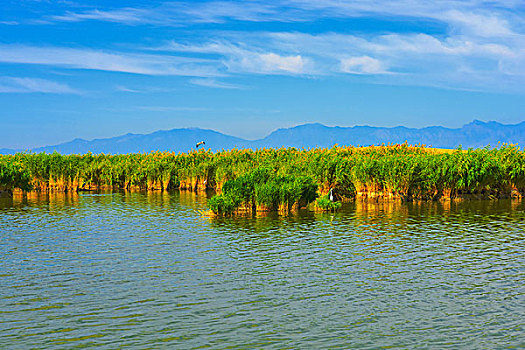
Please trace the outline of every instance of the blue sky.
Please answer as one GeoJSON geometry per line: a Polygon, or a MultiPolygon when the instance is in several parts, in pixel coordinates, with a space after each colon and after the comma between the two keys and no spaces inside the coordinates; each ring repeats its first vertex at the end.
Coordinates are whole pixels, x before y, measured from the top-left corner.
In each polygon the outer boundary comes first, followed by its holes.
{"type": "Polygon", "coordinates": [[[432,125],[458,127],[475,119],[515,123],[525,120],[525,3],[521,0],[492,1],[360,0],[352,1],[334,0],[216,1],[3,0],[0,6],[0,102],[1,148],[27,148],[59,143],[78,137],[90,139],[184,127],[201,127],[251,139],[262,137],[277,128],[312,122],[344,126],[362,125],[422,127],[432,125]]]}

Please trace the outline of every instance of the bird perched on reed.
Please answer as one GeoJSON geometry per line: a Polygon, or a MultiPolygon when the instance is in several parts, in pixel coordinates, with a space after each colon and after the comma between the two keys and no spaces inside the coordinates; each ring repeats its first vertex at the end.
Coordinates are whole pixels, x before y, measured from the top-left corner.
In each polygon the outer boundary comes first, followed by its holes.
{"type": "Polygon", "coordinates": [[[205,142],[203,141],[201,141],[196,144],[196,148],[198,148],[200,146],[205,144],[205,142]]]}

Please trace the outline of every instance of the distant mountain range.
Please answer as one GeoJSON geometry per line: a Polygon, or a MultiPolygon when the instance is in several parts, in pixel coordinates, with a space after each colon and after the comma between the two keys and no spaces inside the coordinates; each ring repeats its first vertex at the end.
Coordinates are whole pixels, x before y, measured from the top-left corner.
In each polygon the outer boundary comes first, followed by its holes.
{"type": "MultiPolygon", "coordinates": [[[[247,140],[211,130],[195,128],[174,129],[146,134],[128,134],[112,138],[88,140],[77,139],[61,144],[32,149],[31,152],[45,152],[50,153],[56,151],[62,154],[106,153],[115,154],[148,152],[157,150],[162,151],[187,152],[195,148],[195,144],[200,141],[205,141],[205,149],[210,148],[214,151],[225,149],[240,148],[268,148],[291,147],[301,148],[330,147],[336,144],[341,145],[366,146],[374,144],[402,143],[406,141],[410,144],[420,144],[440,148],[457,148],[460,144],[463,148],[493,146],[500,142],[525,145],[525,122],[512,125],[507,125],[496,122],[484,122],[475,120],[459,128],[454,129],[437,126],[421,128],[394,127],[390,128],[365,126],[343,127],[329,127],[318,123],[301,125],[295,127],[279,129],[259,140],[247,140]]],[[[0,149],[0,154],[12,154],[23,150],[0,149]]]]}

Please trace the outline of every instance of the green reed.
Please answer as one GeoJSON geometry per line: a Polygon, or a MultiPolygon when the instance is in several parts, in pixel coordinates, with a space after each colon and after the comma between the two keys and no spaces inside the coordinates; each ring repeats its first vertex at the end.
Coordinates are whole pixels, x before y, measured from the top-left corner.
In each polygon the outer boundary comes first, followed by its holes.
{"type": "Polygon", "coordinates": [[[250,150],[246,149],[215,152],[202,150],[185,153],[154,152],[145,154],[104,155],[73,155],[20,153],[8,156],[0,156],[0,187],[8,189],[51,191],[72,191],[109,188],[114,189],[163,190],[177,189],[198,190],[213,189],[223,193],[223,197],[214,201],[224,201],[224,208],[238,208],[253,205],[273,210],[299,206],[303,186],[315,184],[319,195],[326,195],[331,187],[339,199],[346,200],[358,197],[378,197],[399,198],[403,200],[431,200],[469,195],[485,197],[506,197],[525,193],[525,154],[515,145],[502,145],[493,149],[488,148],[446,151],[421,147],[413,147],[405,144],[359,148],[351,147],[341,147],[306,149],[291,148],[250,150]],[[236,181],[245,181],[249,193],[239,193],[240,202],[227,192],[235,190],[236,181]]]}

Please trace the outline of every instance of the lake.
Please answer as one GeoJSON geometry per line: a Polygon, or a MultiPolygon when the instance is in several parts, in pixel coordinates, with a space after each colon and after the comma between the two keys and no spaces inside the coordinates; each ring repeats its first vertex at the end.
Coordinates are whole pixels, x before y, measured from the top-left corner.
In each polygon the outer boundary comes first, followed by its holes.
{"type": "Polygon", "coordinates": [[[0,199],[0,349],[60,349],[83,348],[110,349],[201,349],[285,349],[374,349],[383,348],[406,349],[484,349],[525,347],[525,201],[512,200],[412,203],[346,203],[338,213],[318,213],[303,211],[287,216],[270,215],[216,219],[201,216],[199,210],[206,209],[206,195],[187,192],[31,194],[0,199]]]}

